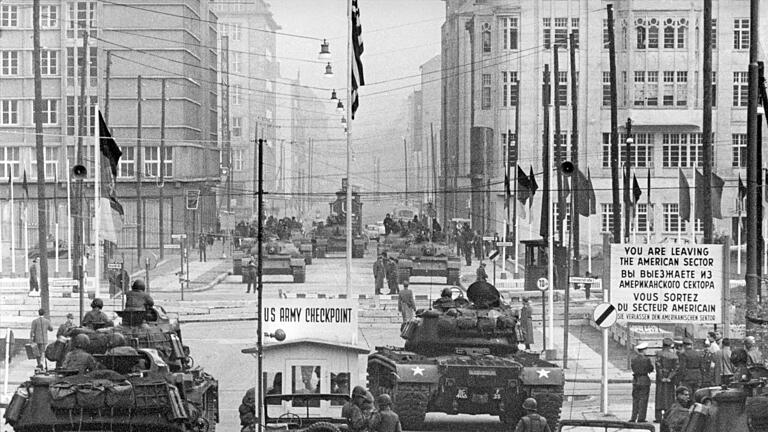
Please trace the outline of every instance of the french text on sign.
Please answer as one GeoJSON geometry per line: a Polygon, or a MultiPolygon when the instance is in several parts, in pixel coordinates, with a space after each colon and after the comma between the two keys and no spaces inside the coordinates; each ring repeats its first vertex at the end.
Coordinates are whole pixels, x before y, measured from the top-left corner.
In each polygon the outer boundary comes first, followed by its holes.
{"type": "Polygon", "coordinates": [[[601,303],[594,308],[593,315],[593,319],[598,326],[602,328],[606,328],[610,327],[615,324],[617,319],[617,315],[616,308],[612,304],[608,303],[601,303]]]}

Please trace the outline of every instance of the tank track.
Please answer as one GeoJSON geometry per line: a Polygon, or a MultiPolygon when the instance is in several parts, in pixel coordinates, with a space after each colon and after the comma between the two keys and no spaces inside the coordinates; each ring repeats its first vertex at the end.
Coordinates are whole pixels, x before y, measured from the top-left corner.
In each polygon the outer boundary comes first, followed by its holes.
{"type": "Polygon", "coordinates": [[[509,395],[505,398],[505,411],[499,415],[499,418],[504,425],[513,431],[519,420],[526,414],[522,407],[522,404],[526,396],[524,393],[516,393],[509,395]]]}
{"type": "Polygon", "coordinates": [[[394,411],[398,413],[403,430],[418,430],[422,429],[428,407],[429,386],[425,384],[399,384],[396,391],[393,399],[394,411]]]}
{"type": "Polygon", "coordinates": [[[538,413],[547,419],[547,422],[551,430],[557,430],[556,427],[559,422],[563,401],[564,388],[560,386],[547,386],[547,387],[537,389],[535,396],[538,406],[538,413]]]}

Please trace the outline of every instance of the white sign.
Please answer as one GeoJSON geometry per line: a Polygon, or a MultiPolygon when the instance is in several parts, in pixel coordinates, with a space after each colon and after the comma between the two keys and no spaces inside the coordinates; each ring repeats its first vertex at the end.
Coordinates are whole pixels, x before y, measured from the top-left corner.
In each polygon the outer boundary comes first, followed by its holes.
{"type": "Polygon", "coordinates": [[[484,241],[496,241],[497,239],[496,237],[492,236],[483,236],[482,239],[484,241]]]}
{"type": "MultiPolygon", "coordinates": [[[[358,316],[358,303],[356,299],[264,299],[263,306],[263,330],[268,333],[274,333],[278,328],[286,332],[286,340],[309,339],[338,343],[357,344],[358,316]]],[[[275,342],[267,338],[266,342],[275,342]]]]}
{"type": "Polygon", "coordinates": [[[80,283],[79,282],[78,280],[70,279],[50,279],[49,281],[49,285],[52,286],[59,287],[57,286],[65,287],[76,286],[80,283]]]}
{"type": "Polygon", "coordinates": [[[176,243],[172,243],[170,244],[166,244],[165,243],[164,248],[169,249],[180,249],[181,247],[181,245],[176,243]]]}
{"type": "Polygon", "coordinates": [[[489,253],[488,258],[490,261],[494,261],[499,257],[500,253],[498,250],[494,250],[489,253]]]}
{"type": "Polygon", "coordinates": [[[171,237],[173,239],[186,239],[187,237],[187,235],[185,234],[172,234],[171,237]]]}
{"type": "Polygon", "coordinates": [[[720,324],[722,319],[723,269],[723,245],[643,244],[614,244],[611,248],[611,301],[617,309],[619,321],[643,323],[693,323],[720,324]]]}
{"type": "Polygon", "coordinates": [[[598,326],[602,328],[606,328],[610,327],[616,323],[617,317],[617,313],[616,309],[612,304],[608,303],[601,303],[594,308],[593,315],[593,319],[598,326]]]}
{"type": "Polygon", "coordinates": [[[122,267],[122,263],[109,263],[107,266],[108,269],[121,269],[122,267]]]}
{"type": "Polygon", "coordinates": [[[496,246],[501,247],[511,247],[515,245],[515,243],[514,242],[504,241],[498,241],[500,242],[496,242],[496,246]]]}
{"type": "Polygon", "coordinates": [[[582,277],[570,277],[568,281],[572,284],[592,284],[597,282],[597,279],[582,277]]]}
{"type": "Polygon", "coordinates": [[[540,291],[546,291],[549,287],[549,282],[547,278],[542,277],[537,280],[537,286],[540,291]]]}

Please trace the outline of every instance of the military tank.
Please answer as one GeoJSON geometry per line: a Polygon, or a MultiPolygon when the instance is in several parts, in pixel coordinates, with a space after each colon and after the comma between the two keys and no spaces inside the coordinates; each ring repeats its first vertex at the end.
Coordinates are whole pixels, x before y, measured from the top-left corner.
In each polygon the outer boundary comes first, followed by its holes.
{"type": "Polygon", "coordinates": [[[399,255],[397,265],[399,282],[402,283],[407,280],[412,276],[445,277],[448,285],[459,285],[460,258],[455,253],[452,247],[446,244],[437,243],[426,241],[409,244],[399,255]]]}
{"type": "Polygon", "coordinates": [[[5,412],[5,419],[17,432],[50,431],[114,431],[149,430],[163,432],[213,432],[219,420],[218,397],[218,382],[200,367],[194,365],[187,346],[183,345],[177,319],[167,314],[158,306],[146,312],[124,311],[118,313],[123,317],[121,325],[94,331],[88,328],[74,328],[47,349],[45,357],[61,366],[67,353],[76,348],[89,352],[98,363],[98,367],[91,371],[57,369],[34,375],[17,389],[5,412]]]}
{"type": "Polygon", "coordinates": [[[531,354],[520,351],[517,344],[520,339],[516,313],[498,301],[498,293],[493,286],[484,282],[475,282],[468,290],[469,302],[461,296],[446,310],[432,309],[418,312],[416,318],[404,325],[401,335],[405,340],[405,347],[378,347],[368,358],[368,371],[369,387],[374,396],[385,393],[392,396],[394,404],[393,409],[399,414],[403,429],[417,430],[422,427],[427,412],[482,414],[498,415],[504,423],[513,427],[524,414],[522,403],[528,396],[537,399],[540,414],[545,417],[553,431],[558,421],[563,400],[564,373],[558,366],[531,354]],[[496,291],[496,302],[480,301],[478,295],[472,296],[473,290],[496,291]]]}
{"type": "Polygon", "coordinates": [[[386,253],[393,256],[397,256],[402,253],[404,253],[408,246],[414,242],[414,237],[406,232],[400,232],[396,233],[391,233],[388,235],[380,236],[380,239],[377,245],[377,256],[386,253]]]}
{"type": "MultiPolygon", "coordinates": [[[[330,213],[325,222],[318,223],[314,228],[312,235],[312,240],[315,256],[319,258],[325,258],[329,253],[338,252],[346,252],[347,231],[346,226],[346,200],[347,186],[346,179],[342,179],[342,189],[336,192],[336,198],[333,202],[329,203],[330,213]]],[[[352,190],[352,258],[363,258],[366,245],[366,239],[362,234],[362,204],[358,190],[352,190]]]]}
{"type": "Polygon", "coordinates": [[[293,244],[299,251],[304,258],[306,265],[311,265],[312,263],[314,247],[312,243],[312,239],[305,235],[302,230],[291,230],[291,240],[293,244]]]}
{"type": "MultiPolygon", "coordinates": [[[[262,275],[292,275],[294,283],[304,283],[306,276],[306,265],[305,258],[296,246],[289,241],[283,241],[273,237],[267,238],[262,246],[263,253],[262,256],[262,275]]],[[[258,252],[258,245],[253,245],[250,252],[255,256],[258,252]]],[[[247,282],[246,278],[243,282],[247,282]]]]}

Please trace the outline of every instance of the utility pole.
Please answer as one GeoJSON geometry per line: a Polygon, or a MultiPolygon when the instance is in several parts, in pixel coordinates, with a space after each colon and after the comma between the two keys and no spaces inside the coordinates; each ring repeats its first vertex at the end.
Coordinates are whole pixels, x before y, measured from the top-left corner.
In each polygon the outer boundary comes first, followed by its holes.
{"type": "Polygon", "coordinates": [[[540,222],[541,226],[540,233],[543,239],[547,240],[550,234],[550,214],[551,210],[549,202],[550,202],[550,172],[551,168],[550,157],[550,141],[549,143],[550,128],[549,103],[551,98],[550,75],[549,65],[545,63],[543,72],[544,86],[544,94],[542,99],[543,105],[543,147],[542,155],[543,177],[543,191],[540,222]]]}
{"type": "MultiPolygon", "coordinates": [[[[758,178],[761,173],[761,168],[759,164],[761,149],[761,144],[758,140],[758,91],[759,82],[758,73],[758,54],[759,0],[750,0],[750,37],[748,78],[749,82],[748,93],[747,128],[747,215],[747,264],[745,280],[746,284],[746,313],[750,316],[756,316],[757,310],[757,295],[760,290],[761,277],[758,273],[759,252],[758,237],[760,233],[760,222],[757,218],[759,207],[762,205],[758,187],[758,178]]],[[[756,325],[747,319],[746,327],[749,335],[753,333],[756,325]]]]}
{"type": "Polygon", "coordinates": [[[136,167],[135,171],[136,175],[136,195],[137,199],[136,208],[136,218],[137,224],[136,228],[137,240],[137,261],[141,266],[142,248],[142,205],[141,186],[143,166],[142,157],[142,75],[137,76],[137,130],[136,134],[137,138],[136,145],[136,167]]]}
{"type": "MultiPolygon", "coordinates": [[[[258,156],[258,121],[254,119],[254,142],[255,146],[253,149],[253,188],[256,192],[258,189],[258,179],[257,173],[259,161],[258,156]]],[[[253,201],[252,211],[255,212],[257,211],[258,203],[255,201],[253,201]]]]}
{"type": "Polygon", "coordinates": [[[164,259],[164,199],[165,161],[164,159],[166,123],[166,78],[161,79],[161,122],[160,133],[159,156],[160,165],[159,170],[160,181],[159,184],[159,210],[158,214],[159,218],[159,236],[160,260],[164,259]]]}
{"type": "MultiPolygon", "coordinates": [[[[704,26],[703,35],[703,82],[702,141],[704,189],[701,199],[697,195],[696,200],[702,199],[703,219],[703,240],[705,244],[711,244],[713,240],[713,218],[711,206],[712,163],[713,159],[712,134],[712,50],[711,42],[712,36],[712,0],[704,0],[703,15],[704,26]]],[[[695,214],[693,220],[695,221],[695,214]]]]}
{"type": "MultiPolygon", "coordinates": [[[[42,88],[41,65],[40,18],[40,0],[33,0],[33,51],[34,87],[34,108],[33,113],[35,128],[37,184],[38,204],[38,244],[40,260],[40,284],[41,308],[45,310],[46,315],[50,317],[50,308],[48,284],[47,236],[48,230],[47,204],[45,186],[45,170],[44,143],[42,119],[42,88]]],[[[53,246],[58,249],[58,244],[53,246]]],[[[53,188],[58,187],[54,183],[53,188]]]]}
{"type": "MultiPolygon", "coordinates": [[[[431,156],[432,172],[432,192],[431,194],[432,208],[435,212],[437,209],[436,205],[437,199],[437,160],[435,152],[435,139],[434,134],[433,125],[434,124],[430,123],[431,156]]],[[[432,222],[429,223],[432,224],[432,222]]]]}
{"type": "Polygon", "coordinates": [[[613,243],[619,243],[622,241],[621,232],[621,204],[619,192],[619,155],[618,132],[618,110],[617,91],[615,37],[614,31],[613,4],[607,4],[607,12],[609,44],[609,67],[611,111],[610,115],[611,129],[611,141],[610,145],[611,161],[612,187],[612,205],[613,243]]]}
{"type": "Polygon", "coordinates": [[[109,126],[110,97],[110,89],[111,67],[112,60],[111,58],[112,54],[111,50],[106,50],[106,60],[105,83],[105,91],[104,114],[104,122],[109,126]]]}
{"type": "Polygon", "coordinates": [[[626,122],[625,153],[623,185],[624,209],[624,217],[625,227],[624,229],[625,243],[630,243],[630,226],[632,217],[631,215],[633,207],[630,182],[631,178],[631,150],[633,142],[631,128],[632,130],[632,122],[629,117],[626,122]]]}
{"type": "MultiPolygon", "coordinates": [[[[554,67],[553,75],[552,79],[554,91],[554,122],[555,132],[554,136],[555,154],[555,163],[557,178],[557,224],[556,231],[558,234],[558,239],[559,247],[564,247],[564,224],[566,207],[563,188],[564,180],[560,166],[563,161],[563,143],[561,138],[560,107],[560,100],[559,96],[560,84],[560,79],[558,45],[554,43],[554,38],[552,42],[553,47],[554,67]]],[[[552,256],[558,256],[552,250],[552,256]]]]}
{"type": "Polygon", "coordinates": [[[408,160],[407,143],[406,138],[403,138],[404,157],[405,169],[405,206],[408,206],[408,160]]]}
{"type": "MultiPolygon", "coordinates": [[[[571,92],[571,109],[572,113],[571,142],[571,162],[573,162],[575,178],[572,178],[571,199],[571,230],[573,253],[572,269],[571,274],[580,275],[580,264],[579,266],[580,249],[579,245],[580,239],[580,224],[579,215],[576,209],[577,204],[579,200],[580,191],[578,186],[579,164],[578,108],[578,89],[575,53],[575,42],[574,33],[569,33],[569,49],[571,92]]],[[[567,343],[563,351],[567,353],[567,343]]]]}
{"type": "Polygon", "coordinates": [[[263,378],[262,366],[263,360],[263,330],[262,326],[263,320],[263,282],[262,278],[263,270],[263,196],[263,139],[257,139],[258,153],[258,160],[257,217],[257,240],[258,246],[257,275],[257,281],[256,285],[257,293],[258,316],[257,333],[257,342],[258,358],[256,396],[256,416],[260,425],[263,420],[262,412],[263,410],[263,398],[261,394],[264,388],[262,384],[263,378]]]}
{"type": "MultiPolygon", "coordinates": [[[[80,295],[80,305],[82,310],[85,286],[84,285],[84,270],[83,266],[84,244],[85,240],[83,234],[84,220],[84,189],[82,176],[75,176],[80,177],[75,184],[75,209],[73,217],[74,221],[73,225],[74,231],[74,262],[77,267],[75,274],[78,281],[78,288],[80,295]]],[[[76,161],[75,165],[83,166],[84,161],[82,140],[86,132],[86,125],[85,118],[86,114],[85,105],[86,74],[87,58],[84,57],[79,69],[80,89],[80,96],[78,102],[78,133],[76,149],[76,161]]],[[[83,57],[87,54],[87,48],[88,32],[84,30],[82,53],[83,57]]],[[[81,309],[81,320],[83,314],[81,309]]]]}

